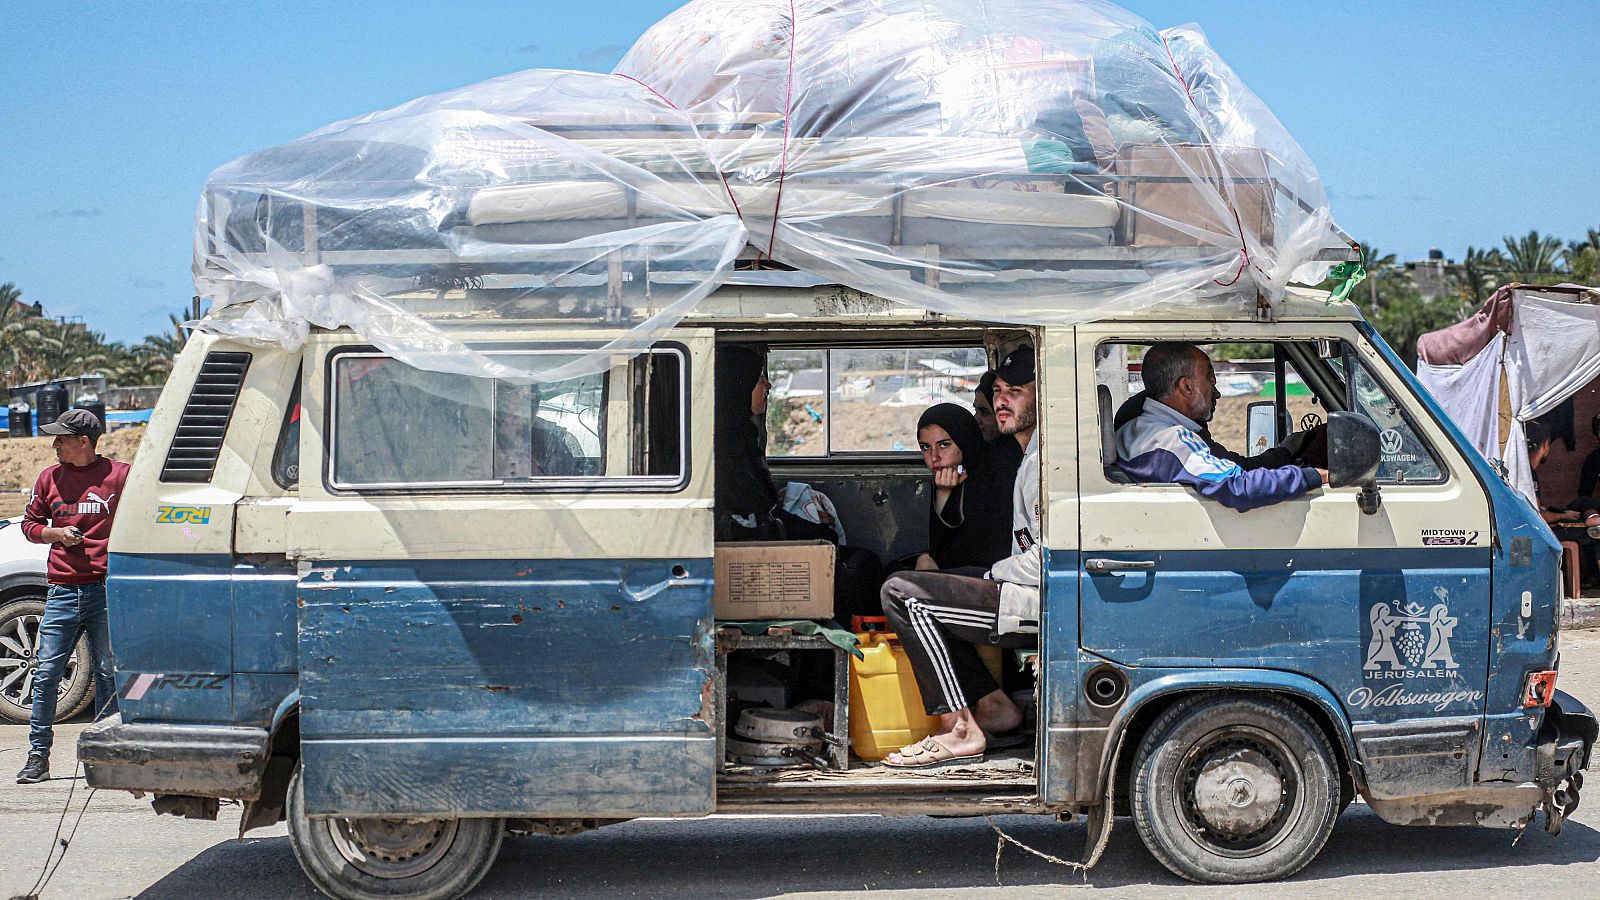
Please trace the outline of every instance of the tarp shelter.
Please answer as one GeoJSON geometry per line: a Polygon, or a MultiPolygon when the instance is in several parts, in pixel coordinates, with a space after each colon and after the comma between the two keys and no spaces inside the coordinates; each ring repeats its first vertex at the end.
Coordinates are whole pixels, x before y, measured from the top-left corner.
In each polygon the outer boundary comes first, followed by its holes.
{"type": "Polygon", "coordinates": [[[1525,441],[1525,423],[1545,415],[1600,376],[1600,289],[1575,286],[1537,287],[1515,284],[1499,289],[1477,313],[1460,323],[1422,336],[1418,341],[1417,376],[1485,457],[1504,461],[1512,485],[1537,505],[1538,499],[1525,441]]]}

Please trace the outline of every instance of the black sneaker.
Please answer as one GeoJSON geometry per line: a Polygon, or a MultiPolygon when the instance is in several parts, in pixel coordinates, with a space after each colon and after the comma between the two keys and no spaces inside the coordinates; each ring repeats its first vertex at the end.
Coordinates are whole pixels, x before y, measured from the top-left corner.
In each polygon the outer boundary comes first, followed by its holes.
{"type": "Polygon", "coordinates": [[[31,752],[25,765],[17,776],[17,784],[33,784],[49,780],[49,766],[47,753],[31,752]]]}

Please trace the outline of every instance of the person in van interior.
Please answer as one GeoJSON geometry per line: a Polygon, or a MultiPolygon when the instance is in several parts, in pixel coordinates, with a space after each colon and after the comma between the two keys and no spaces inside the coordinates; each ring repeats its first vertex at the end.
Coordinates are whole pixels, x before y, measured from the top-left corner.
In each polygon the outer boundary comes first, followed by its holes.
{"type": "Polygon", "coordinates": [[[783,509],[782,492],[776,487],[766,460],[766,410],[771,383],[767,373],[767,348],[763,345],[729,345],[718,348],[715,358],[716,396],[713,444],[716,468],[714,491],[716,541],[805,540],[837,540],[837,536],[825,512],[823,523],[814,523],[783,509]]]}
{"type": "MultiPolygon", "coordinates": [[[[1595,578],[1600,569],[1596,561],[1596,547],[1600,540],[1600,501],[1588,496],[1580,496],[1563,505],[1545,505],[1541,496],[1540,515],[1560,541],[1576,543],[1583,550],[1579,555],[1581,580],[1588,581],[1595,578]]],[[[1552,439],[1551,428],[1539,421],[1531,421],[1524,424],[1524,431],[1530,468],[1534,479],[1536,492],[1541,492],[1542,486],[1539,477],[1539,470],[1549,457],[1552,439]]]]}
{"type": "MultiPolygon", "coordinates": [[[[763,345],[726,345],[717,350],[715,360],[716,395],[713,444],[716,468],[714,492],[716,542],[779,540],[824,540],[841,545],[830,503],[817,503],[820,522],[814,522],[784,508],[784,492],[775,485],[766,458],[766,412],[771,383],[767,371],[767,348],[763,345]]],[[[853,615],[877,612],[877,591],[882,582],[882,561],[868,549],[839,545],[835,565],[835,618],[846,621],[853,615]]]]}
{"type": "MultiPolygon", "coordinates": [[[[957,404],[945,403],[928,408],[918,420],[917,442],[934,481],[929,517],[929,550],[916,556],[912,567],[918,570],[948,570],[974,566],[984,570],[1010,553],[1011,493],[1020,456],[1003,452],[985,441],[973,414],[957,404]]],[[[1006,439],[1015,447],[1015,439],[1006,439]]]]}
{"type": "Polygon", "coordinates": [[[973,415],[985,442],[998,443],[1001,438],[993,406],[993,386],[996,373],[991,369],[983,374],[974,389],[973,415]]]}
{"type": "Polygon", "coordinates": [[[1040,596],[1040,484],[1034,350],[1025,344],[1013,350],[998,369],[994,389],[994,403],[999,430],[1025,449],[1013,485],[1010,553],[985,570],[976,567],[955,571],[908,571],[889,577],[881,591],[883,611],[905,650],[928,714],[940,717],[938,733],[889,755],[884,764],[894,768],[924,768],[981,759],[987,751],[1021,741],[1022,713],[991,676],[973,644],[1028,646],[1037,640],[1040,596]]]}
{"type": "Polygon", "coordinates": [[[1175,483],[1191,487],[1203,496],[1242,512],[1298,497],[1327,483],[1326,469],[1298,464],[1291,457],[1305,450],[1317,432],[1308,430],[1292,436],[1272,459],[1274,467],[1259,463],[1248,469],[1242,457],[1225,450],[1219,456],[1203,433],[1220,397],[1211,360],[1193,343],[1162,343],[1151,346],[1143,360],[1145,391],[1142,411],[1116,430],[1117,465],[1136,483],[1175,483]]]}
{"type": "Polygon", "coordinates": [[[992,369],[985,372],[974,389],[973,414],[985,442],[1004,457],[1010,460],[1013,467],[1021,461],[1022,449],[1015,440],[1000,433],[993,406],[993,387],[996,373],[992,369]]]}
{"type": "Polygon", "coordinates": [[[117,712],[113,657],[109,634],[105,585],[108,539],[130,466],[99,455],[96,448],[105,428],[98,417],[84,409],[70,409],[39,430],[55,436],[53,446],[58,462],[40,472],[23,515],[22,532],[29,542],[50,544],[47,563],[48,592],[37,640],[30,724],[30,752],[16,782],[25,785],[48,780],[59,684],[81,633],[87,635],[94,675],[96,721],[117,712]]]}
{"type": "MultiPolygon", "coordinates": [[[[1199,427],[1196,433],[1206,444],[1211,453],[1218,458],[1235,464],[1245,471],[1267,468],[1278,468],[1298,463],[1326,468],[1326,452],[1325,425],[1293,433],[1283,443],[1252,456],[1234,452],[1213,438],[1209,431],[1209,413],[1207,419],[1194,421],[1199,427]]],[[[1143,414],[1149,392],[1148,387],[1129,398],[1119,407],[1113,419],[1113,429],[1119,431],[1127,424],[1143,414]]],[[[1150,364],[1148,354],[1144,363],[1147,371],[1150,364]]]]}

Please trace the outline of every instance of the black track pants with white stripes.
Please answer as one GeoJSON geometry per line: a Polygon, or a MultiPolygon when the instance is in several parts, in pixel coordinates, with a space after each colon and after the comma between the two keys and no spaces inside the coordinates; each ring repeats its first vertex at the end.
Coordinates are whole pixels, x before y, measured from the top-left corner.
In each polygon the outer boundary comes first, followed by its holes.
{"type": "Polygon", "coordinates": [[[973,644],[998,644],[994,633],[1000,602],[1000,583],[946,572],[911,571],[897,574],[886,581],[880,595],[890,628],[897,634],[910,661],[928,715],[952,712],[970,706],[999,687],[973,644]]]}

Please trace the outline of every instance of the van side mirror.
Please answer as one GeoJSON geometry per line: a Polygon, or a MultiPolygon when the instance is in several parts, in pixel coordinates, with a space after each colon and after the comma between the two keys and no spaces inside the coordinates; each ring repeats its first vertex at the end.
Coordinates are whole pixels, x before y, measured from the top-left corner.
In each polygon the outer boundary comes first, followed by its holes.
{"type": "Polygon", "coordinates": [[[1257,456],[1276,445],[1277,441],[1277,414],[1275,401],[1252,401],[1247,408],[1247,456],[1257,456]]]}
{"type": "Polygon", "coordinates": [[[1330,413],[1327,433],[1330,486],[1335,488],[1354,486],[1362,488],[1359,503],[1362,512],[1369,515],[1377,513],[1379,505],[1377,475],[1382,456],[1379,428],[1370,419],[1359,413],[1341,411],[1330,413]]]}

